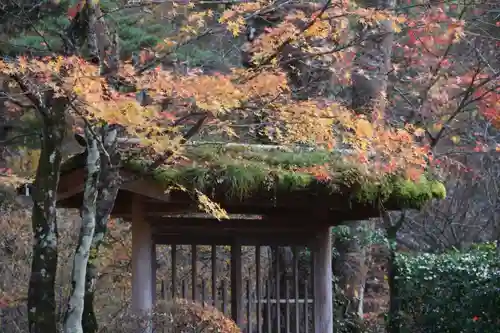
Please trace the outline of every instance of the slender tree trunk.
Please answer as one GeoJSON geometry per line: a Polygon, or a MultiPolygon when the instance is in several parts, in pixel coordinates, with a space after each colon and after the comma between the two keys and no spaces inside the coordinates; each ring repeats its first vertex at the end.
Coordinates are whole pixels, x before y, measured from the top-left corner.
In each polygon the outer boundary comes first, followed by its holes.
{"type": "Polygon", "coordinates": [[[100,154],[97,142],[100,139],[93,137],[90,127],[86,127],[87,154],[85,186],[83,203],[81,212],[82,222],[80,231],[79,242],[74,256],[72,276],[72,290],[68,305],[68,309],[65,317],[64,328],[65,333],[83,333],[82,322],[84,303],[86,270],[96,223],[96,205],[100,172],[100,154]]]}
{"type": "MultiPolygon", "coordinates": [[[[372,27],[363,27],[359,33],[363,41],[359,46],[354,62],[355,69],[352,74],[352,106],[356,113],[368,115],[368,119],[376,120],[378,115],[385,110],[388,75],[390,69],[393,40],[392,26],[390,21],[382,21],[372,27]]],[[[339,253],[335,271],[339,278],[339,286],[345,293],[348,300],[349,307],[348,311],[359,316],[363,316],[363,297],[367,272],[368,250],[365,244],[360,244],[361,235],[359,229],[369,233],[374,228],[372,223],[364,221],[357,221],[349,224],[351,237],[347,240],[335,244],[339,253]]],[[[389,10],[394,9],[394,0],[363,0],[360,5],[366,8],[389,10]]]]}
{"type": "MultiPolygon", "coordinates": [[[[67,106],[67,98],[53,98],[50,91],[46,93],[45,100],[50,102],[51,108],[44,105],[37,105],[42,121],[41,153],[32,192],[33,203],[32,216],[32,226],[34,235],[33,244],[33,256],[28,291],[28,319],[30,333],[57,333],[55,293],[54,288],[58,256],[58,238],[56,204],[56,196],[60,173],[62,143],[66,129],[64,113],[67,106]]],[[[24,92],[37,91],[38,89],[27,85],[22,87],[24,92]]],[[[38,100],[32,95],[32,100],[38,100]]]]}
{"type": "MultiPolygon", "coordinates": [[[[388,74],[391,68],[391,59],[393,43],[394,38],[392,28],[392,21],[379,21],[374,27],[363,27],[359,33],[362,40],[355,58],[354,63],[355,68],[352,74],[352,91],[353,89],[352,104],[353,108],[356,112],[370,115],[375,111],[383,112],[385,108],[385,103],[388,79],[388,74]]],[[[394,0],[364,0],[359,4],[367,9],[393,10],[395,5],[394,0]]]]}
{"type": "Polygon", "coordinates": [[[82,322],[83,331],[86,333],[95,333],[98,329],[98,325],[93,305],[97,279],[98,278],[97,263],[100,246],[107,232],[107,224],[116,199],[121,182],[119,173],[120,157],[116,146],[117,130],[105,128],[103,140],[105,150],[110,158],[108,162],[102,155],[101,160],[101,174],[97,199],[97,212],[96,225],[86,272],[85,285],[85,295],[82,322]]]}
{"type": "Polygon", "coordinates": [[[343,309],[339,309],[336,314],[341,317],[340,320],[350,319],[347,321],[355,323],[349,328],[356,333],[358,319],[361,319],[363,311],[363,300],[364,290],[367,272],[366,257],[367,250],[363,240],[364,236],[362,229],[366,229],[365,221],[356,221],[349,224],[348,228],[349,234],[345,236],[340,236],[335,237],[334,245],[337,251],[338,255],[334,260],[333,269],[333,273],[338,279],[337,285],[339,290],[335,294],[343,306],[343,309]]]}

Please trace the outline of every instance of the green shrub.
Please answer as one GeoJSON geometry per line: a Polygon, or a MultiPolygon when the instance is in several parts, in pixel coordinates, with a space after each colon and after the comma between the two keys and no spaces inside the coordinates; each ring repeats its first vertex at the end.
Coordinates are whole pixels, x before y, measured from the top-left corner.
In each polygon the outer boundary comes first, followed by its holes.
{"type": "Polygon", "coordinates": [[[500,332],[500,320],[498,314],[500,307],[500,268],[498,256],[495,251],[495,247],[491,245],[475,246],[467,252],[460,252],[456,251],[438,255],[432,254],[424,254],[416,256],[405,254],[398,255],[399,275],[397,281],[400,292],[401,310],[405,327],[401,332],[450,333],[489,333],[500,332]]]}

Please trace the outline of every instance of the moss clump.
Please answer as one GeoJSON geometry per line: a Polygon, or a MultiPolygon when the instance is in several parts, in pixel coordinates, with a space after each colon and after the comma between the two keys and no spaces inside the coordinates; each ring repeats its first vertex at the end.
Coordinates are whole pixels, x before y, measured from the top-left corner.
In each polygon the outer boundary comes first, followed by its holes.
{"type": "MultiPolygon", "coordinates": [[[[353,202],[369,205],[388,202],[400,208],[419,208],[426,202],[434,198],[443,199],[446,195],[446,189],[442,183],[429,179],[424,175],[417,181],[409,180],[402,176],[392,175],[377,178],[362,171],[354,165],[345,164],[338,154],[325,151],[283,150],[277,149],[267,150],[245,147],[224,147],[220,145],[203,145],[196,147],[188,147],[182,154],[190,161],[174,159],[171,165],[155,169],[150,173],[154,179],[165,186],[183,185],[187,188],[195,188],[208,194],[215,193],[224,193],[227,198],[244,199],[255,195],[278,196],[294,192],[308,193],[325,198],[331,197],[332,204],[341,197],[345,198],[347,204],[353,202]],[[323,165],[327,165],[330,173],[328,178],[315,176],[304,169],[323,165]]],[[[148,169],[149,161],[138,159],[126,159],[123,166],[138,173],[144,173],[148,169]]],[[[85,158],[82,154],[73,157],[63,165],[63,172],[84,166],[85,158]]]]}
{"type": "MultiPolygon", "coordinates": [[[[152,173],[153,178],[167,186],[178,184],[191,188],[196,188],[205,192],[213,191],[222,187],[228,198],[235,197],[241,199],[261,191],[290,192],[310,187],[315,181],[314,177],[308,174],[264,163],[255,159],[244,159],[232,160],[221,157],[216,163],[215,155],[210,155],[210,159],[214,158],[211,162],[196,163],[186,166],[175,166],[156,169],[152,173]]],[[[126,166],[136,171],[140,172],[146,169],[146,162],[139,160],[128,160],[126,166]]]]}
{"type": "Polygon", "coordinates": [[[446,190],[443,184],[437,181],[429,180],[423,176],[422,176],[419,181],[415,182],[405,179],[400,179],[396,181],[396,185],[394,188],[394,195],[398,200],[399,204],[405,207],[413,207],[417,208],[426,202],[434,198],[443,199],[446,195],[446,190]]]}
{"type": "MultiPolygon", "coordinates": [[[[402,208],[419,208],[426,202],[434,198],[443,199],[447,193],[442,183],[427,179],[424,175],[417,181],[412,181],[396,175],[389,175],[379,179],[361,172],[356,166],[345,164],[337,154],[325,151],[286,151],[278,149],[266,150],[244,147],[227,147],[205,145],[186,149],[185,154],[190,160],[189,164],[178,164],[154,170],[152,174],[154,179],[167,186],[179,184],[189,188],[196,188],[207,193],[222,192],[229,198],[243,199],[257,194],[268,193],[281,194],[299,191],[313,193],[319,196],[340,195],[348,200],[364,204],[374,205],[378,202],[392,201],[402,208]],[[326,164],[336,172],[327,179],[318,178],[300,169],[326,164]]],[[[146,169],[147,162],[139,160],[128,160],[126,166],[140,173],[146,169]]]]}

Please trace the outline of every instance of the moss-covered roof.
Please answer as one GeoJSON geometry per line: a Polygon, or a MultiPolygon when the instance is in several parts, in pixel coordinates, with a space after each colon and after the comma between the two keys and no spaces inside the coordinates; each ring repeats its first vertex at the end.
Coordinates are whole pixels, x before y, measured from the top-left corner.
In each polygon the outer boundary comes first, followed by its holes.
{"type": "MultiPolygon", "coordinates": [[[[269,149],[252,148],[251,146],[229,146],[204,144],[204,145],[188,147],[181,158],[175,160],[173,164],[156,169],[150,173],[155,180],[166,186],[179,184],[189,188],[196,188],[206,193],[223,193],[227,198],[240,200],[252,197],[262,197],[262,192],[278,196],[291,193],[311,193],[326,200],[330,197],[345,197],[348,201],[371,205],[378,201],[391,202],[391,208],[419,208],[426,202],[434,198],[444,198],[447,192],[442,184],[423,175],[417,183],[398,175],[388,175],[378,178],[362,172],[356,166],[345,163],[339,154],[325,151],[269,149]],[[325,175],[318,176],[311,172],[311,167],[325,166],[329,172],[325,175]]],[[[124,167],[135,172],[146,172],[149,162],[137,159],[124,160],[124,167]]],[[[74,168],[74,161],[65,164],[65,169],[74,168]]]]}

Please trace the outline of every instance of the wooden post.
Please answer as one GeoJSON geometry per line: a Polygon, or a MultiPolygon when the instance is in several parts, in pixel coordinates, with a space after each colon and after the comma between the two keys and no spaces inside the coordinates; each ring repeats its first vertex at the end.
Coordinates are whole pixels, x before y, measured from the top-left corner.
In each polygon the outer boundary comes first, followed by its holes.
{"type": "Polygon", "coordinates": [[[314,333],[333,333],[333,301],[332,280],[333,276],[332,271],[332,246],[331,231],[330,227],[325,227],[318,231],[315,239],[313,248],[314,254],[314,305],[315,309],[314,314],[314,333]]]}
{"type": "MultiPolygon", "coordinates": [[[[132,306],[133,310],[142,315],[151,315],[153,304],[153,289],[152,291],[153,271],[152,252],[153,242],[151,226],[144,218],[144,211],[143,204],[140,197],[134,196],[132,203],[132,306]]],[[[147,333],[152,332],[151,321],[149,321],[147,329],[142,331],[147,333]]]]}
{"type": "Polygon", "coordinates": [[[242,277],[241,254],[241,246],[235,241],[231,246],[231,316],[235,323],[241,328],[243,323],[243,309],[242,305],[243,305],[242,299],[243,295],[242,282],[243,284],[242,277]]]}

